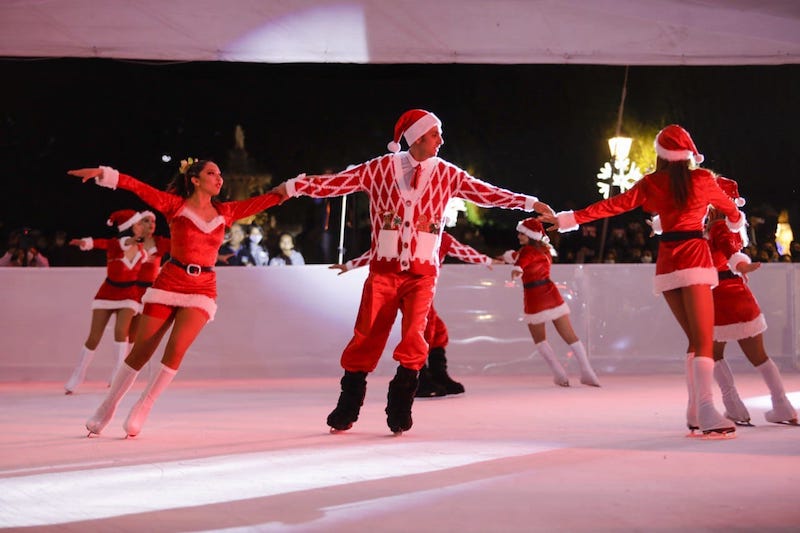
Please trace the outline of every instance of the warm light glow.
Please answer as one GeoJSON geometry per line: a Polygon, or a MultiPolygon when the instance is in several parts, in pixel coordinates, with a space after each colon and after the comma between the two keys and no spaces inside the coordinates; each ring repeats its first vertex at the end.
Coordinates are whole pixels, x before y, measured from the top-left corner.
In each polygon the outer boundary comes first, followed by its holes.
{"type": "Polygon", "coordinates": [[[626,137],[614,137],[609,139],[608,140],[609,149],[612,159],[617,160],[624,160],[628,158],[633,139],[626,137]]]}
{"type": "Polygon", "coordinates": [[[788,210],[784,210],[779,214],[775,236],[776,246],[780,255],[790,255],[791,244],[794,239],[792,230],[789,221],[788,210]]]}

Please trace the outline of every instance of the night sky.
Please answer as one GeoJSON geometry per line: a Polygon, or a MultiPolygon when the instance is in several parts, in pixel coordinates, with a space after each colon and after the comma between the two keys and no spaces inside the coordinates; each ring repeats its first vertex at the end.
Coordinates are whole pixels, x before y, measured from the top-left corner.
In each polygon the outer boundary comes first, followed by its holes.
{"type": "MultiPolygon", "coordinates": [[[[599,199],[594,176],[608,156],[606,139],[614,131],[625,67],[561,65],[374,65],[210,63],[165,64],[86,59],[38,60],[0,60],[3,83],[0,129],[6,188],[0,211],[3,239],[11,229],[27,226],[49,233],[62,228],[71,236],[100,235],[108,214],[116,208],[144,208],[133,195],[81,184],[64,173],[70,168],[107,164],[162,188],[186,156],[208,157],[220,163],[223,173],[237,123],[244,127],[247,150],[260,171],[272,174],[276,183],[304,172],[338,170],[385,153],[397,117],[408,108],[419,107],[433,111],[443,120],[445,144],[439,155],[493,184],[540,197],[557,209],[582,206],[599,199]],[[160,161],[164,153],[174,156],[170,164],[160,161]]],[[[655,128],[678,122],[691,132],[709,168],[738,180],[749,210],[789,209],[798,232],[800,153],[796,131],[800,118],[800,65],[757,67],[630,67],[623,126],[637,124],[655,128]]],[[[513,224],[521,215],[492,210],[498,224],[513,224]]]]}

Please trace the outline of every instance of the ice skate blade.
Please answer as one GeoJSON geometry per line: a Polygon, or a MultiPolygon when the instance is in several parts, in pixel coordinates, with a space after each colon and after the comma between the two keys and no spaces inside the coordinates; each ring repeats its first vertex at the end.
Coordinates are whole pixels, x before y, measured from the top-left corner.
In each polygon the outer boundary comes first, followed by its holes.
{"type": "Polygon", "coordinates": [[[751,421],[750,420],[744,421],[733,420],[733,421],[736,426],[743,427],[755,427],[755,425],[751,423],[751,421]]]}
{"type": "Polygon", "coordinates": [[[798,423],[798,419],[794,418],[796,419],[790,419],[790,420],[774,422],[774,423],[783,425],[794,426],[800,426],[800,423],[798,423]]]}
{"type": "Polygon", "coordinates": [[[352,425],[345,428],[341,428],[343,429],[331,427],[329,428],[329,432],[332,434],[336,434],[343,433],[348,430],[352,427],[352,425]]]}
{"type": "Polygon", "coordinates": [[[101,435],[98,433],[96,433],[92,431],[89,431],[87,435],[87,438],[93,438],[98,437],[101,435]]]}
{"type": "Polygon", "coordinates": [[[703,437],[703,433],[699,431],[699,427],[695,427],[689,426],[688,428],[690,432],[686,434],[687,439],[688,438],[698,438],[703,437]]]}
{"type": "Polygon", "coordinates": [[[736,437],[735,428],[718,428],[720,429],[704,430],[702,432],[702,440],[719,440],[732,439],[736,437]]]}

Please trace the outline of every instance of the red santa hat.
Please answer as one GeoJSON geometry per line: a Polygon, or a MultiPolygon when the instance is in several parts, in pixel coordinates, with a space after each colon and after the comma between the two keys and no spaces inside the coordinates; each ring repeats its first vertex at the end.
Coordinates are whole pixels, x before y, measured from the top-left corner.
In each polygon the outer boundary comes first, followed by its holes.
{"type": "Polygon", "coordinates": [[[546,242],[549,242],[549,238],[545,235],[545,231],[543,225],[536,218],[530,217],[519,222],[516,228],[518,232],[523,234],[534,240],[546,242]]]}
{"type": "Polygon", "coordinates": [[[680,161],[693,159],[696,164],[702,163],[704,159],[703,155],[699,153],[690,135],[685,129],[678,125],[673,124],[664,128],[657,134],[655,142],[655,148],[657,156],[668,161],[680,161]]]}
{"type": "Polygon", "coordinates": [[[151,211],[147,210],[139,213],[141,219],[148,218],[148,217],[153,218],[155,219],[156,217],[154,213],[151,211]]]}
{"type": "Polygon", "coordinates": [[[418,139],[428,132],[431,128],[436,127],[441,129],[442,123],[433,113],[420,109],[413,109],[403,113],[396,123],[394,130],[394,134],[393,141],[389,142],[387,146],[390,152],[396,153],[400,151],[400,141],[401,137],[405,137],[406,142],[410,146],[418,139]]]}
{"type": "Polygon", "coordinates": [[[119,232],[125,231],[142,218],[142,214],[130,209],[126,209],[124,210],[119,210],[112,213],[107,221],[107,226],[117,226],[119,232]]]}
{"type": "Polygon", "coordinates": [[[743,207],[747,201],[744,198],[740,196],[738,189],[738,184],[735,180],[719,176],[716,179],[718,185],[734,202],[739,207],[743,207]]]}

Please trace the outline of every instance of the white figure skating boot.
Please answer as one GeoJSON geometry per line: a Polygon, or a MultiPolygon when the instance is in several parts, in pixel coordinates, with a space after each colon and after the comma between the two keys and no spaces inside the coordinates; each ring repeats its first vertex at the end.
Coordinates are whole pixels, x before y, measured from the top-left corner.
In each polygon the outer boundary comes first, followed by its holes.
{"type": "Polygon", "coordinates": [[[694,357],[694,352],[687,352],[685,362],[685,371],[688,396],[687,407],[686,411],[687,427],[690,431],[689,436],[694,435],[699,429],[699,425],[696,398],[695,397],[694,365],[693,361],[694,357]]]}
{"type": "Polygon", "coordinates": [[[94,414],[86,423],[86,427],[90,435],[95,434],[99,435],[112,419],[119,404],[122,399],[134,383],[139,372],[131,367],[126,363],[124,363],[112,381],[110,388],[106,397],[94,414]]]}
{"type": "Polygon", "coordinates": [[[694,356],[693,361],[695,398],[697,405],[699,427],[705,437],[712,438],[735,437],[735,425],[729,420],[720,414],[714,406],[713,397],[713,380],[714,362],[711,357],[694,356]]]}
{"type": "Polygon", "coordinates": [[[796,411],[787,398],[785,392],[779,370],[772,360],[769,359],[757,367],[770,391],[773,408],[765,413],[765,418],[768,422],[794,425],[798,425],[798,419],[796,411]]]}
{"type": "Polygon", "coordinates": [[[570,345],[569,345],[579,365],[580,371],[580,382],[585,385],[597,387],[601,387],[599,381],[594,371],[591,366],[584,346],[581,340],[578,341],[570,345]]]}
{"type": "Polygon", "coordinates": [[[563,367],[557,358],[552,348],[546,340],[534,345],[536,348],[539,354],[543,357],[553,373],[553,382],[557,385],[564,387],[569,387],[569,381],[566,373],[563,367]]]}
{"type": "Polygon", "coordinates": [[[746,407],[742,401],[735,386],[734,376],[726,360],[722,359],[715,362],[713,375],[721,390],[723,403],[725,407],[725,411],[724,416],[732,421],[739,426],[752,426],[750,419],[750,415],[746,407]]]}
{"type": "Polygon", "coordinates": [[[162,363],[149,382],[139,399],[134,405],[124,423],[123,427],[128,437],[133,437],[138,435],[155,401],[172,381],[177,371],[163,364],[162,363]]]}
{"type": "Polygon", "coordinates": [[[84,380],[89,366],[94,358],[95,350],[90,350],[85,345],[82,349],[78,364],[69,379],[64,386],[65,390],[65,394],[72,394],[84,380]]]}

